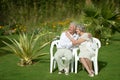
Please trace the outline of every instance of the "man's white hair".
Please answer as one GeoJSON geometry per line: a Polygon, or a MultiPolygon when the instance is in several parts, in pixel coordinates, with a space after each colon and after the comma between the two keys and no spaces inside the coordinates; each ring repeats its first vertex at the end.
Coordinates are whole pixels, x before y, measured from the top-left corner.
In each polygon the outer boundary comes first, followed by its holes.
{"type": "Polygon", "coordinates": [[[75,22],[71,22],[70,25],[74,25],[76,28],[77,24],[76,22],[75,22]]]}

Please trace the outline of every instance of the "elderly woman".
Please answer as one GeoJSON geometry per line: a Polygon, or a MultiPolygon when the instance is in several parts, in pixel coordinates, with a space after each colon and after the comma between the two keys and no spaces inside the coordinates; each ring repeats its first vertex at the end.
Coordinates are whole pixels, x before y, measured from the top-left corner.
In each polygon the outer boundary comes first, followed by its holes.
{"type": "Polygon", "coordinates": [[[83,65],[87,71],[90,77],[93,77],[94,76],[94,72],[92,68],[92,63],[91,59],[94,55],[94,54],[90,52],[86,45],[87,45],[87,42],[91,41],[91,38],[90,33],[86,33],[85,30],[84,26],[80,25],[77,25],[76,33],[81,36],[80,37],[78,40],[76,40],[70,36],[71,35],[67,32],[66,31],[66,36],[71,40],[73,45],[79,45],[80,51],[79,57],[80,61],[83,65]]]}

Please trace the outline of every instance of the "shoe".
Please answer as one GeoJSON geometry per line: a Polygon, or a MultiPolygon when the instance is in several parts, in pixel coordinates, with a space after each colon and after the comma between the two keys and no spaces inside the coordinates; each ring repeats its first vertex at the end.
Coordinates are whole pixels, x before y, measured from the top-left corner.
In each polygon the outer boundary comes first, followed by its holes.
{"type": "Polygon", "coordinates": [[[59,70],[58,74],[61,74],[65,72],[64,69],[60,71],[59,70]]]}
{"type": "Polygon", "coordinates": [[[69,71],[66,67],[65,70],[65,75],[69,75],[69,71]]]}
{"type": "Polygon", "coordinates": [[[65,72],[65,75],[69,75],[69,72],[65,72]]]}
{"type": "Polygon", "coordinates": [[[62,74],[63,73],[59,71],[58,74],[62,74]]]}
{"type": "Polygon", "coordinates": [[[93,72],[92,74],[87,75],[90,77],[94,77],[94,76],[93,72]]]}

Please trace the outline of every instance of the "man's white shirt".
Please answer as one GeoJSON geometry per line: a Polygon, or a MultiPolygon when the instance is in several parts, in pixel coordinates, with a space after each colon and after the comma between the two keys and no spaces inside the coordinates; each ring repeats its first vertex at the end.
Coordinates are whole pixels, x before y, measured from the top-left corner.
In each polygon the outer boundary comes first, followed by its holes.
{"type": "MultiPolygon", "coordinates": [[[[60,40],[57,47],[60,48],[65,48],[69,49],[73,48],[73,46],[71,40],[66,36],[66,32],[63,32],[60,37],[60,40]]],[[[74,34],[70,36],[72,37],[76,40],[80,37],[76,34],[74,34]]]]}

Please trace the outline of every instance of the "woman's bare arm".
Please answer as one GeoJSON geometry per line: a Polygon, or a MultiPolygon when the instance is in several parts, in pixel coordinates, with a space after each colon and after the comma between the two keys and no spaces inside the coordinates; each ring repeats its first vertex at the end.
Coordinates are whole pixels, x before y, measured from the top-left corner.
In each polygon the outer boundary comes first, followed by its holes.
{"type": "Polygon", "coordinates": [[[76,40],[70,36],[71,35],[67,32],[66,31],[66,36],[71,40],[73,45],[81,44],[81,43],[85,41],[85,39],[78,38],[80,39],[76,40]]]}

